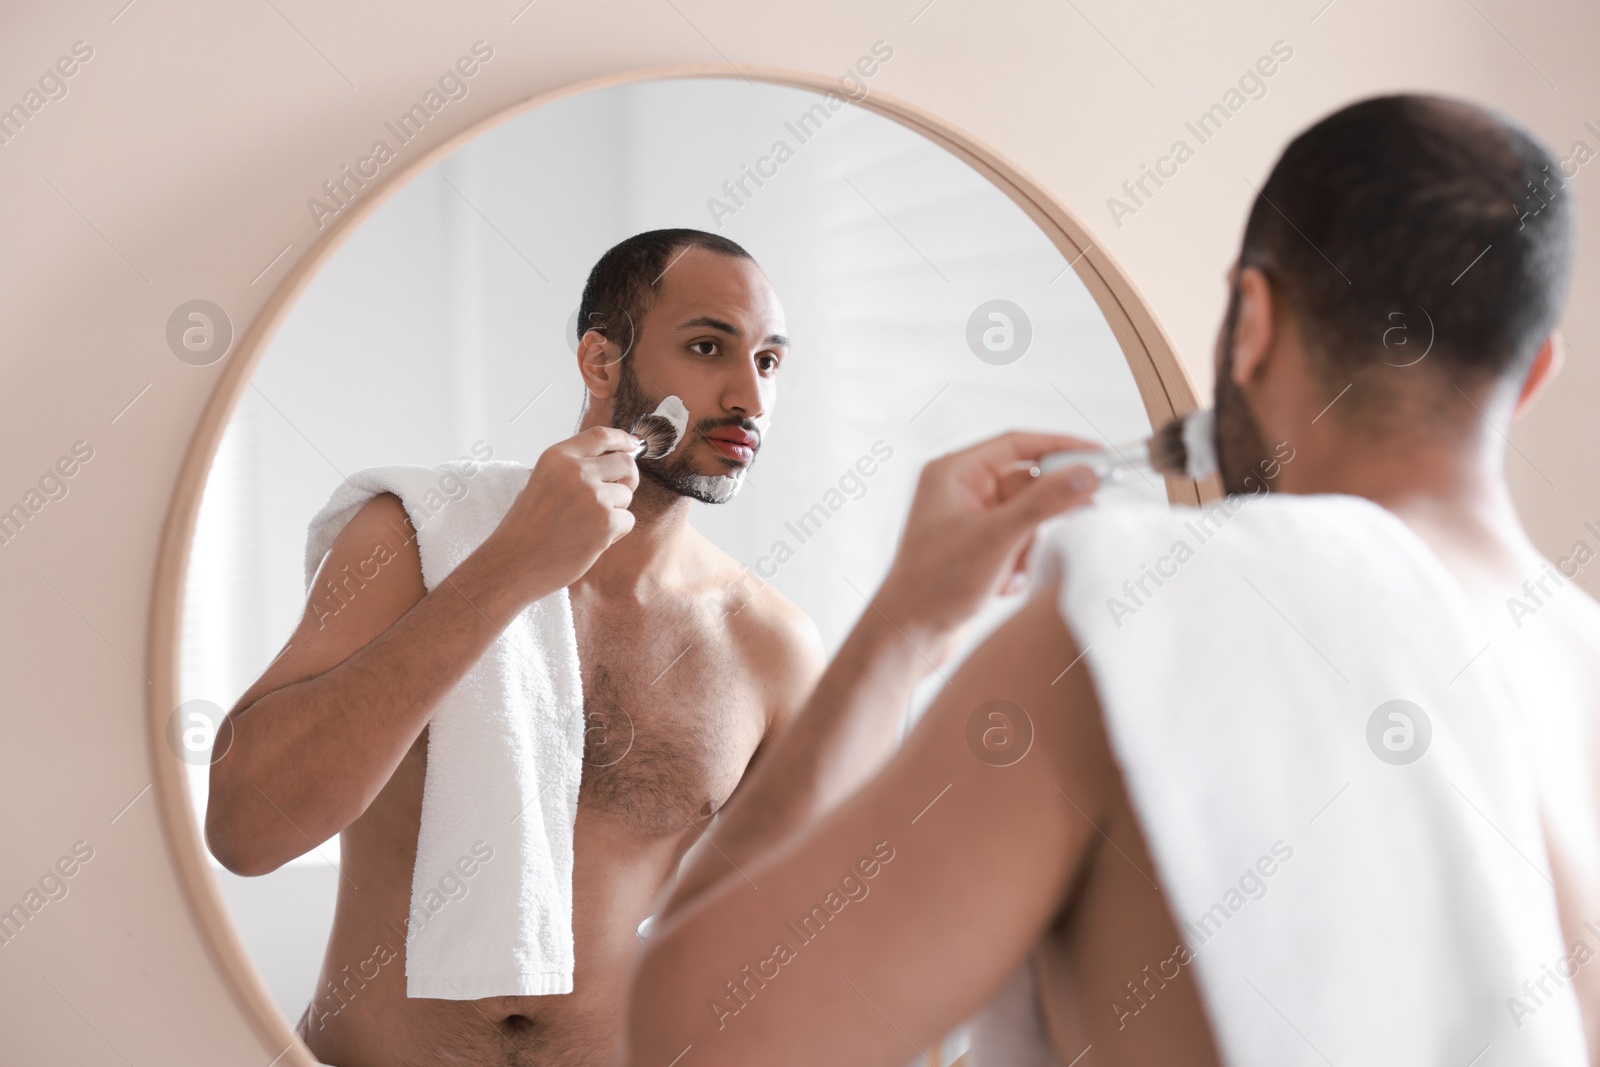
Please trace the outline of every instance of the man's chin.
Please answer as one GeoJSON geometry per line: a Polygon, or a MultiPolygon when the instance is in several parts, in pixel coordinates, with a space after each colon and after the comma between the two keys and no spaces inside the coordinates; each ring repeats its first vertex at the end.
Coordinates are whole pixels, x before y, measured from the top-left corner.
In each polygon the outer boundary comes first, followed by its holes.
{"type": "Polygon", "coordinates": [[[713,504],[722,504],[731,501],[743,485],[742,471],[733,475],[692,475],[694,484],[686,494],[704,503],[713,504]]]}
{"type": "Polygon", "coordinates": [[[743,476],[747,468],[741,468],[730,473],[704,474],[686,470],[662,470],[640,466],[641,476],[675,494],[710,504],[719,504],[728,502],[735,496],[743,483],[743,476]]]}

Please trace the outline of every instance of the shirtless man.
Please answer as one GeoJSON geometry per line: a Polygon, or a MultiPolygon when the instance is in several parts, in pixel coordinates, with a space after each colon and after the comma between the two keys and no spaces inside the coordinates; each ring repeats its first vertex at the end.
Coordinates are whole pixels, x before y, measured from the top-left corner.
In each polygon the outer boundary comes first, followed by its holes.
{"type": "Polygon", "coordinates": [[[338,832],[342,858],[337,910],[315,1001],[298,1032],[320,1059],[340,1067],[465,1064],[559,1067],[606,1063],[621,1029],[624,984],[639,943],[636,931],[685,852],[808,694],[822,666],[821,640],[807,616],[768,586],[746,587],[735,562],[689,525],[689,501],[728,501],[753,461],[776,400],[776,379],[788,348],[780,304],[764,274],[740,247],[713,235],[686,230],[643,233],[613,248],[594,268],[583,296],[578,362],[588,393],[579,433],[542,453],[519,497],[489,538],[436,588],[425,592],[416,541],[398,497],[379,493],[337,535],[317,577],[360,563],[382,542],[396,557],[333,617],[310,604],[284,651],[230,711],[231,749],[213,766],[205,835],[214,854],[235,874],[263,875],[338,832]],[[571,994],[455,1000],[407,999],[404,951],[427,753],[428,721],[435,706],[525,606],[564,587],[571,593],[585,698],[586,749],[574,839],[574,988],[571,994]],[[665,460],[635,462],[627,426],[672,393],[692,412],[687,440],[665,460]],[[323,996],[360,964],[369,980],[323,996]]]}
{"type": "MultiPolygon", "coordinates": [[[[898,754],[831,811],[790,788],[790,751],[804,745],[803,729],[785,738],[719,819],[714,844],[685,865],[646,947],[630,1002],[630,1065],[679,1067],[903,1064],[989,1004],[1024,957],[1037,952],[1058,980],[1012,1026],[1033,1036],[1030,1051],[976,1061],[1102,1067],[1218,1064],[1218,1042],[1192,967],[1182,967],[1133,1026],[1121,1026],[1129,984],[1187,940],[1152,879],[1152,857],[1118,767],[1090,671],[1066,670],[1084,652],[1047,586],[965,660],[898,754]],[[972,755],[966,736],[972,709],[997,698],[1027,708],[1035,731],[1031,754],[1000,772],[972,755]],[[810,942],[790,925],[829,887],[857,888],[875,876],[867,904],[839,904],[841,929],[810,942]],[[780,936],[807,947],[789,959],[770,946],[780,936]],[[904,829],[920,815],[938,830],[904,829]]],[[[1368,100],[1325,119],[1290,145],[1252,209],[1217,345],[1215,407],[1224,488],[1242,494],[1272,441],[1292,440],[1297,455],[1278,472],[1275,488],[1287,494],[1345,493],[1375,501],[1405,522],[1457,578],[1482,621],[1504,625],[1509,597],[1528,605],[1530,576],[1545,582],[1537,639],[1521,645],[1531,685],[1518,690],[1542,787],[1526,804],[1542,814],[1557,894],[1543,905],[1549,931],[1557,905],[1566,945],[1595,938],[1581,923],[1600,914],[1600,607],[1573,583],[1570,560],[1556,590],[1549,565],[1521,529],[1504,476],[1508,445],[1500,430],[1548,384],[1560,363],[1554,331],[1571,269],[1576,224],[1555,158],[1519,129],[1479,109],[1434,97],[1368,100]],[[1411,302],[1414,347],[1385,350],[1380,336],[1398,299],[1411,302]],[[1416,362],[1428,339],[1417,305],[1428,308],[1438,334],[1431,355],[1416,362]]],[[[896,561],[868,611],[820,682],[812,702],[835,710],[874,705],[888,716],[937,655],[1012,569],[1027,531],[1005,517],[1015,458],[1029,443],[1012,436],[943,459],[926,468],[896,561]]],[[[1600,967],[1576,956],[1579,1012],[1565,1014],[1561,1040],[1579,1057],[1578,1013],[1593,1056],[1600,1054],[1600,967]]],[[[1536,971],[1531,989],[1500,992],[1532,1008],[1566,989],[1536,971]]],[[[1283,1031],[1293,1062],[1324,1063],[1307,1037],[1283,1031]]],[[[1429,996],[1391,1009],[1427,1027],[1429,996]]],[[[1468,1006],[1511,1030],[1498,1001],[1468,1006]]],[[[1499,1048],[1481,1063],[1527,1063],[1499,1048]]],[[[1453,857],[1444,851],[1431,860],[1447,880],[1453,857]]],[[[1336,1024],[1357,1030],[1380,1021],[1350,1018],[1336,1024]]],[[[1544,884],[1520,868],[1536,897],[1544,884]]]]}

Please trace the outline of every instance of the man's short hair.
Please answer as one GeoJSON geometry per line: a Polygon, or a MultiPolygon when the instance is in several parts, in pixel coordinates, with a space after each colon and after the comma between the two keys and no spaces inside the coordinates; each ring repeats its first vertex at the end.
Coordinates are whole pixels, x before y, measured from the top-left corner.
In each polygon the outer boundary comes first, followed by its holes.
{"type": "Polygon", "coordinates": [[[1519,124],[1488,110],[1436,96],[1396,95],[1364,100],[1337,111],[1298,136],[1284,152],[1252,206],[1241,249],[1240,266],[1259,266],[1270,278],[1295,315],[1306,343],[1328,379],[1346,381],[1371,364],[1400,364],[1400,354],[1385,347],[1386,330],[1404,324],[1411,359],[1425,350],[1430,319],[1434,344],[1428,360],[1451,377],[1476,382],[1525,372],[1539,346],[1558,322],[1573,264],[1577,206],[1556,158],[1519,124]]]}
{"type": "Polygon", "coordinates": [[[590,329],[600,330],[609,340],[623,347],[624,354],[631,350],[644,317],[654,299],[659,281],[681,251],[691,247],[703,248],[722,255],[754,261],[743,246],[720,236],[694,228],[656,229],[627,238],[607,251],[593,267],[585,284],[579,308],[576,330],[579,340],[590,329]]]}

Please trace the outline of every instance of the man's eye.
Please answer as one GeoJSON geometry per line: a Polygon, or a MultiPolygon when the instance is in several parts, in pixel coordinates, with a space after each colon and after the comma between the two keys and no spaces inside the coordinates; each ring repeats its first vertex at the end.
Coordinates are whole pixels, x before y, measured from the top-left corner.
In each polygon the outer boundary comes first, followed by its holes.
{"type": "Polygon", "coordinates": [[[769,371],[774,372],[780,367],[780,361],[774,356],[770,354],[763,354],[757,357],[758,367],[763,371],[769,371]]]}
{"type": "Polygon", "coordinates": [[[698,354],[703,355],[715,355],[717,346],[716,342],[712,341],[703,341],[691,343],[689,347],[698,354]]]}

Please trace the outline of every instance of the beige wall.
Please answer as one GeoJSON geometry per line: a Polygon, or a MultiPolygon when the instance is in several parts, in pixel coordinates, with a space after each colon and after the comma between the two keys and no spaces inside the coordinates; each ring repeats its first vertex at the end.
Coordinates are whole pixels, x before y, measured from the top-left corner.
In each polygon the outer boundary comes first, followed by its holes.
{"type": "MultiPolygon", "coordinates": [[[[0,646],[4,667],[0,908],[8,908],[80,839],[94,855],[0,953],[0,1020],[5,1062],[265,1064],[283,1049],[246,1021],[190,916],[159,820],[146,732],[148,616],[161,524],[185,448],[226,361],[200,369],[173,358],[163,335],[169,313],[197,296],[225,307],[240,335],[319,236],[304,202],[478,38],[494,46],[495,57],[384,174],[393,174],[447,137],[517,102],[584,80],[671,63],[781,68],[833,77],[883,38],[896,56],[872,81],[874,91],[932,113],[1008,158],[1051,190],[1138,286],[1204,392],[1225,267],[1252,190],[1286,136],[1332,106],[1379,89],[1427,88],[1473,96],[1517,115],[1565,153],[1575,139],[1600,149],[1600,75],[1600,14],[1572,0],[1530,8],[1503,0],[1375,5],[1354,0],[1198,5],[1176,2],[981,3],[952,0],[777,5],[714,0],[540,0],[511,22],[521,3],[330,5],[295,0],[221,5],[175,0],[111,0],[90,5],[11,5],[0,38],[0,105],[11,103],[80,39],[94,55],[0,152],[0,309],[0,509],[10,507],[79,439],[95,456],[0,554],[0,646]],[[1144,207],[1115,226],[1104,203],[1280,39],[1294,56],[1144,207]]],[[[1590,414],[1600,376],[1592,355],[1600,336],[1600,225],[1587,228],[1567,328],[1571,359],[1564,381],[1516,431],[1511,473],[1527,519],[1545,551],[1561,554],[1600,513],[1594,460],[1600,425],[1590,414]]],[[[1591,164],[1575,181],[1591,217],[1597,202],[1591,164]]]]}

